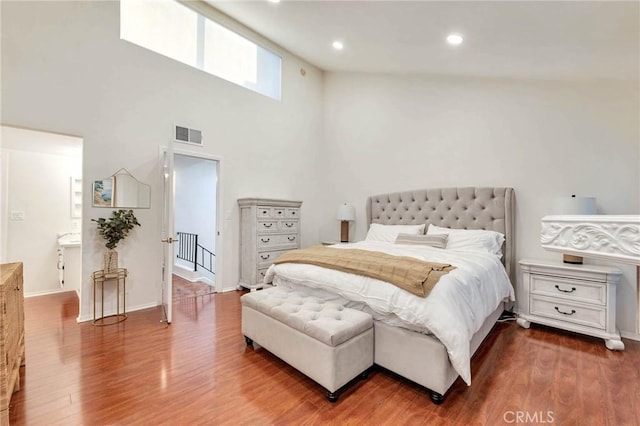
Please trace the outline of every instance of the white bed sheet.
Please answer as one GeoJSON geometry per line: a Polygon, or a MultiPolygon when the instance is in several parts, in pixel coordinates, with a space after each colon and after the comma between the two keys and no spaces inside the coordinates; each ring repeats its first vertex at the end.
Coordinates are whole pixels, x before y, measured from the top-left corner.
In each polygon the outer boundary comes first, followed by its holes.
{"type": "Polygon", "coordinates": [[[412,246],[373,241],[363,241],[357,243],[333,245],[337,248],[353,248],[378,251],[399,256],[408,256],[424,260],[455,265],[456,269],[443,276],[426,298],[419,297],[383,281],[311,265],[285,263],[271,266],[265,277],[265,283],[297,289],[304,288],[321,297],[324,293],[338,295],[347,301],[348,306],[365,310],[378,320],[394,326],[399,326],[423,333],[432,333],[446,346],[453,367],[467,384],[471,384],[469,343],[473,335],[481,326],[486,318],[505,300],[514,300],[514,291],[499,257],[494,254],[440,249],[424,246],[412,246]]]}

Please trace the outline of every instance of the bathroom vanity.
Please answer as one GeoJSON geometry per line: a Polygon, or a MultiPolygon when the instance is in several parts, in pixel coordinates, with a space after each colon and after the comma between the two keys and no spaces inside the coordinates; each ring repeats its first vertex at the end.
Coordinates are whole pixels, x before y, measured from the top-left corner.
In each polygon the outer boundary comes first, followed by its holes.
{"type": "Polygon", "coordinates": [[[59,274],[59,280],[61,288],[65,291],[75,291],[79,293],[81,282],[81,234],[77,233],[62,234],[58,239],[58,261],[57,266],[59,274]]]}

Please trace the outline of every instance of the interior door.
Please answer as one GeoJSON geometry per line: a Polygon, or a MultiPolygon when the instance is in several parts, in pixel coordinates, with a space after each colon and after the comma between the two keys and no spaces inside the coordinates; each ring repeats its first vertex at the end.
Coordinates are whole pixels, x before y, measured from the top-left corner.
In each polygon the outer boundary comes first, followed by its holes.
{"type": "Polygon", "coordinates": [[[163,187],[163,210],[162,233],[161,243],[162,245],[162,279],[161,292],[163,311],[163,320],[169,325],[172,321],[172,281],[174,256],[173,249],[175,240],[174,235],[174,200],[175,196],[174,177],[174,155],[172,143],[169,143],[169,148],[163,151],[162,159],[163,187]]]}

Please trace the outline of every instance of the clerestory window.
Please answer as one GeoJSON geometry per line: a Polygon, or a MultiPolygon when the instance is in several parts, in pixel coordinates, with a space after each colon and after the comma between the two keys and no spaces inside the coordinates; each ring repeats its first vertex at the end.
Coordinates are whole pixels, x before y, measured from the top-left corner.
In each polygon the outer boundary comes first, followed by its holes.
{"type": "Polygon", "coordinates": [[[174,0],[120,0],[120,38],[128,41],[221,78],[277,100],[281,100],[281,57],[174,0]]]}

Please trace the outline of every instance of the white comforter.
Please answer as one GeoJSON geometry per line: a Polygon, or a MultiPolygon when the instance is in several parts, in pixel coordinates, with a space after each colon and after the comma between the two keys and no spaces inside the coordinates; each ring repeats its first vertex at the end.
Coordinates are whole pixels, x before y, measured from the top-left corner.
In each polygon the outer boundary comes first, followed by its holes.
{"type": "Polygon", "coordinates": [[[481,326],[488,315],[495,310],[503,299],[514,300],[514,292],[504,268],[498,256],[486,253],[437,249],[425,246],[396,245],[382,242],[365,241],[356,243],[335,245],[336,248],[354,248],[378,251],[394,255],[408,256],[428,261],[453,264],[457,268],[442,277],[427,298],[421,298],[384,281],[310,265],[287,263],[270,266],[264,282],[294,288],[305,287],[317,295],[336,294],[349,301],[347,305],[368,311],[376,319],[395,326],[400,326],[423,333],[432,333],[446,346],[452,365],[467,384],[471,384],[469,343],[473,335],[481,326]]]}

